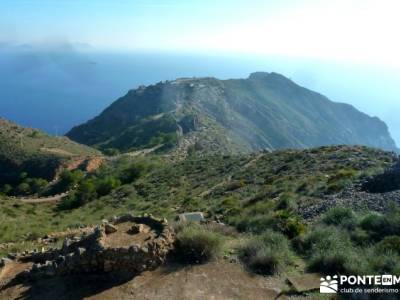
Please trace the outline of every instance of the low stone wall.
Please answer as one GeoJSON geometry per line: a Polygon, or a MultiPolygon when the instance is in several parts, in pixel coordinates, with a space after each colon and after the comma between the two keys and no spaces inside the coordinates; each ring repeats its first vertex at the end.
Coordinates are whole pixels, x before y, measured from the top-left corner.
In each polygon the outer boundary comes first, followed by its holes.
{"type": "Polygon", "coordinates": [[[57,250],[34,254],[29,259],[35,263],[29,273],[31,275],[46,275],[50,276],[97,272],[105,272],[128,271],[134,273],[139,273],[146,270],[154,269],[165,261],[167,255],[172,248],[175,240],[174,232],[168,225],[166,220],[157,219],[150,216],[143,216],[139,217],[129,214],[114,218],[108,222],[115,225],[128,222],[136,224],[144,224],[150,227],[155,234],[155,238],[144,241],[139,245],[134,243],[121,247],[113,248],[105,246],[104,242],[107,236],[104,225],[95,228],[93,232],[77,240],[66,239],[61,250],[57,250]]]}

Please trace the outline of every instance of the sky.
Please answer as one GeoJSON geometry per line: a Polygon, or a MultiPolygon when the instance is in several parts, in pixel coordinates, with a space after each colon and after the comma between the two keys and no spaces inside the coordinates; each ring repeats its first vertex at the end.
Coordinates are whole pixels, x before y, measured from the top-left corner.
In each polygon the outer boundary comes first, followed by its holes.
{"type": "Polygon", "coordinates": [[[348,60],[371,64],[384,64],[390,67],[400,67],[400,39],[396,38],[400,27],[400,19],[398,15],[400,4],[399,0],[329,0],[308,1],[279,0],[275,1],[259,0],[84,0],[2,0],[0,4],[0,40],[21,43],[38,43],[71,42],[88,44],[97,49],[132,50],[163,50],[176,51],[256,53],[261,54],[277,54],[301,57],[313,57],[334,60],[348,60]]]}
{"type": "MultiPolygon", "coordinates": [[[[276,56],[312,62],[308,68],[301,71],[319,77],[325,69],[321,65],[339,66],[346,73],[346,66],[357,66],[358,70],[368,69],[368,77],[365,81],[360,70],[356,75],[361,79],[351,78],[352,74],[343,74],[343,79],[336,73],[331,83],[347,88],[350,81],[355,91],[349,93],[348,101],[369,114],[377,115],[390,123],[400,144],[400,122],[395,111],[400,111],[400,102],[397,97],[400,92],[400,41],[398,37],[400,1],[394,0],[247,0],[0,0],[0,48],[3,43],[53,48],[59,46],[72,45],[83,51],[144,52],[162,52],[167,53],[250,57],[263,59],[276,56]],[[368,84],[369,88],[363,91],[363,84],[368,84]],[[390,93],[382,95],[386,88],[390,93]]],[[[284,72],[287,67],[282,65],[282,71],[277,64],[277,69],[268,71],[284,72]]],[[[343,96],[334,93],[327,96],[343,96]]],[[[325,81],[329,74],[323,74],[325,81]]]]}

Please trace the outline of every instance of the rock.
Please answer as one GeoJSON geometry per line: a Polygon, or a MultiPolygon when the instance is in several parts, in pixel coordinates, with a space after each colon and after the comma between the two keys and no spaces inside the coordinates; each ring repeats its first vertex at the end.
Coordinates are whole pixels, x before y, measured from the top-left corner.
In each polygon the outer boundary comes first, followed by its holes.
{"type": "Polygon", "coordinates": [[[105,229],[105,233],[108,234],[110,234],[116,232],[118,230],[117,227],[111,224],[105,224],[104,229],[105,229]]]}
{"type": "Polygon", "coordinates": [[[12,262],[12,260],[8,258],[4,257],[5,258],[0,259],[0,267],[3,267],[12,262]]]}
{"type": "Polygon", "coordinates": [[[47,276],[77,274],[92,272],[106,272],[124,270],[139,272],[152,269],[164,262],[168,253],[173,247],[175,237],[171,228],[161,219],[149,218],[144,220],[139,217],[135,217],[131,215],[127,215],[120,217],[117,223],[110,223],[94,228],[93,232],[84,236],[79,239],[75,238],[65,238],[63,250],[56,249],[52,250],[48,249],[45,253],[36,253],[38,261],[45,261],[45,264],[38,264],[33,267],[32,276],[47,276]],[[114,236],[107,237],[107,235],[122,229],[122,224],[119,229],[115,224],[120,224],[128,221],[130,226],[124,227],[136,233],[146,232],[150,230],[155,226],[162,229],[157,237],[153,236],[147,241],[147,235],[143,236],[141,242],[136,244],[134,238],[130,244],[123,246],[109,246],[105,242],[108,238],[113,239],[114,236]],[[126,221],[121,221],[124,217],[126,221]]]}
{"type": "Polygon", "coordinates": [[[41,265],[39,264],[33,264],[31,268],[32,271],[34,272],[38,271],[41,265]]]}
{"type": "Polygon", "coordinates": [[[54,262],[48,261],[46,261],[45,264],[45,275],[50,276],[54,276],[56,272],[55,271],[55,267],[53,263],[54,262]]]}
{"type": "Polygon", "coordinates": [[[141,233],[145,231],[145,228],[143,224],[135,224],[130,228],[129,233],[134,234],[136,234],[141,233]]]}
{"type": "Polygon", "coordinates": [[[82,256],[86,251],[86,249],[81,247],[80,247],[76,250],[76,254],[80,256],[82,256]]]}
{"type": "Polygon", "coordinates": [[[9,259],[13,260],[18,256],[14,253],[9,253],[7,256],[9,259]]]}
{"type": "Polygon", "coordinates": [[[112,262],[110,261],[106,261],[104,262],[104,266],[103,268],[105,272],[108,272],[112,270],[112,262]]]}
{"type": "Polygon", "coordinates": [[[67,249],[72,244],[72,240],[71,240],[68,238],[66,238],[63,243],[62,249],[63,247],[63,249],[67,249]]]}

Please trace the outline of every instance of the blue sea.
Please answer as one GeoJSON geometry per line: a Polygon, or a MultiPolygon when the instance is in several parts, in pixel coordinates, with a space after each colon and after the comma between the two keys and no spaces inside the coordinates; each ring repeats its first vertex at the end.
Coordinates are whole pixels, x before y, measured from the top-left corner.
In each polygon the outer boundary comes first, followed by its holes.
{"type": "Polygon", "coordinates": [[[93,118],[114,101],[139,85],[146,85],[165,80],[170,80],[180,77],[192,77],[213,76],[221,79],[234,78],[245,78],[252,72],[261,71],[281,73],[301,85],[325,95],[333,101],[350,103],[360,110],[370,115],[379,117],[387,123],[393,136],[400,146],[400,139],[400,73],[399,69],[343,63],[288,57],[274,56],[224,55],[172,53],[110,52],[86,51],[47,51],[28,48],[18,49],[0,49],[0,116],[17,122],[25,126],[40,128],[52,134],[60,135],[65,133],[74,126],[93,118]]]}

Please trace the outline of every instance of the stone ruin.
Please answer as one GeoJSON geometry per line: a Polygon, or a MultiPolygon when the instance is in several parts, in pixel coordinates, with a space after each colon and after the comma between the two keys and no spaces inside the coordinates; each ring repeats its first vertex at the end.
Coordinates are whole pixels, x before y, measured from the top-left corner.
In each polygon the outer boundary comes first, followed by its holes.
{"type": "Polygon", "coordinates": [[[165,219],[157,219],[147,215],[138,217],[128,214],[107,221],[103,221],[103,225],[95,228],[90,232],[80,237],[66,238],[61,249],[52,249],[48,251],[31,253],[19,258],[20,260],[33,263],[31,269],[27,271],[25,275],[32,276],[61,276],[73,274],[126,271],[136,273],[154,269],[165,262],[167,255],[172,248],[175,240],[174,232],[165,219]]]}

